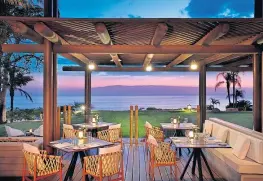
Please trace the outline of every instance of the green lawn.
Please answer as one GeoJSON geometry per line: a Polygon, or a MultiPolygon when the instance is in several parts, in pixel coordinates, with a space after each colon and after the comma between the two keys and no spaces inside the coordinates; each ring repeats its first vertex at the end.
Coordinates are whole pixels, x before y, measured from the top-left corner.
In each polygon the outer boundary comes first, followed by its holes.
{"type": "MultiPolygon", "coordinates": [[[[157,111],[140,111],[139,114],[139,137],[144,137],[144,124],[146,120],[155,126],[160,126],[160,122],[170,122],[170,118],[173,117],[181,116],[181,118],[188,118],[189,121],[195,123],[196,117],[196,112],[179,112],[157,111]]],[[[222,119],[242,126],[252,129],[253,125],[253,112],[241,112],[235,113],[227,112],[221,112],[219,113],[207,113],[207,117],[214,117],[222,119]]],[[[101,116],[103,120],[107,122],[120,123],[122,124],[123,136],[128,138],[129,134],[129,111],[99,111],[99,115],[101,116]]],[[[31,122],[27,121],[29,122],[11,123],[5,125],[10,125],[11,127],[19,129],[25,131],[29,130],[30,128],[34,129],[40,126],[43,122],[31,122]]],[[[72,123],[81,123],[84,119],[83,115],[72,115],[72,123]]],[[[4,125],[0,125],[0,136],[6,136],[4,125]]]]}

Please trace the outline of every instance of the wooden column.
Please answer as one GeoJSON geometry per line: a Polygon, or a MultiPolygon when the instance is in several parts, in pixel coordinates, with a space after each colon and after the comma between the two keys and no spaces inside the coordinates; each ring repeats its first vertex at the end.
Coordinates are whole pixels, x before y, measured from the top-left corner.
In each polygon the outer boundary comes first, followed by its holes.
{"type": "Polygon", "coordinates": [[[67,119],[67,106],[65,104],[63,107],[63,114],[64,124],[68,124],[67,119]]]}
{"type": "Polygon", "coordinates": [[[135,125],[135,144],[138,145],[138,141],[139,131],[138,133],[139,129],[138,131],[139,127],[138,122],[139,120],[138,115],[139,117],[138,110],[138,105],[135,105],[135,121],[134,119],[135,125]]]}
{"type": "Polygon", "coordinates": [[[255,0],[254,7],[254,18],[262,18],[263,16],[263,4],[262,0],[255,0]]]}
{"type": "Polygon", "coordinates": [[[59,140],[61,138],[60,133],[60,127],[61,113],[61,107],[57,107],[56,112],[56,118],[55,129],[54,133],[55,132],[54,136],[54,140],[59,140]]]}
{"type": "Polygon", "coordinates": [[[203,124],[206,118],[206,65],[204,64],[200,64],[199,75],[199,99],[200,113],[199,111],[200,117],[199,115],[200,119],[199,122],[196,124],[200,127],[200,131],[204,130],[203,129],[203,124]]]}
{"type": "Polygon", "coordinates": [[[48,152],[52,152],[52,149],[48,146],[50,142],[53,138],[53,111],[53,75],[52,77],[53,71],[53,67],[52,44],[47,40],[45,40],[44,43],[44,71],[43,76],[44,74],[43,81],[43,94],[44,98],[43,103],[44,101],[43,110],[43,123],[44,131],[43,138],[43,142],[44,150],[45,148],[48,152]]]}
{"type": "Polygon", "coordinates": [[[133,124],[134,118],[133,106],[131,104],[130,109],[130,146],[134,145],[133,144],[133,130],[134,122],[133,124]]]}
{"type": "Polygon", "coordinates": [[[53,0],[44,0],[44,16],[47,17],[52,17],[53,15],[53,8],[52,3],[53,5],[53,0]]]}
{"type": "Polygon", "coordinates": [[[86,68],[85,75],[85,121],[87,124],[90,120],[91,110],[91,72],[87,69],[86,68]]]}
{"type": "Polygon", "coordinates": [[[262,56],[261,52],[258,54],[254,54],[253,63],[253,126],[255,131],[263,132],[262,131],[262,117],[261,113],[262,109],[262,71],[262,56]]]}
{"type": "Polygon", "coordinates": [[[57,115],[57,55],[55,52],[53,55],[53,77],[52,75],[53,79],[53,92],[52,90],[53,96],[53,100],[52,98],[53,102],[52,107],[53,115],[52,113],[53,129],[54,129],[53,132],[53,139],[57,138],[57,132],[59,132],[61,131],[57,129],[60,129],[60,126],[58,126],[57,115]]]}

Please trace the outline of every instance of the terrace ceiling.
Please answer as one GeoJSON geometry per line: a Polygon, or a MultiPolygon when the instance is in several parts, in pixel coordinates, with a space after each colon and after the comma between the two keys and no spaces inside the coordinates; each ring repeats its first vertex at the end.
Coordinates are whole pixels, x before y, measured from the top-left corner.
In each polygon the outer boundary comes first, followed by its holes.
{"type": "MultiPolygon", "coordinates": [[[[102,45],[106,46],[117,45],[125,45],[128,47],[144,46],[149,45],[156,47],[171,45],[186,47],[190,45],[206,47],[220,46],[233,47],[240,47],[248,45],[256,45],[256,42],[263,38],[263,19],[85,19],[41,18],[0,17],[0,19],[10,24],[13,30],[36,42],[41,44],[45,38],[57,45],[102,45]]],[[[155,53],[90,53],[81,53],[62,53],[62,55],[74,61],[83,66],[91,61],[100,67],[112,67],[118,70],[132,69],[131,67],[143,68],[149,64],[164,70],[171,68],[182,67],[190,64],[193,60],[204,63],[211,67],[216,65],[232,67],[238,67],[246,65],[251,68],[252,60],[251,53],[242,52],[240,53],[190,53],[185,54],[175,53],[153,54],[155,53]]]]}

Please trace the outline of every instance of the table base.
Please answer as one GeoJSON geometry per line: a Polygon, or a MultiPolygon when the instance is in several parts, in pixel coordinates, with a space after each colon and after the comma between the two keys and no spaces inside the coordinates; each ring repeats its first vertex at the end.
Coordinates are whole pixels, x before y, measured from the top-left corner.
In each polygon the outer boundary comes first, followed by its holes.
{"type": "Polygon", "coordinates": [[[190,156],[188,160],[180,177],[180,180],[182,180],[187,169],[193,157],[192,175],[193,174],[195,174],[196,163],[197,161],[198,167],[199,177],[199,181],[203,181],[202,167],[201,158],[202,156],[203,161],[204,161],[207,168],[212,179],[215,180],[215,179],[212,172],[206,159],[201,149],[202,148],[193,148],[193,151],[190,156]]]}
{"type": "MultiPolygon", "coordinates": [[[[71,161],[66,174],[64,180],[64,181],[73,180],[73,177],[72,179],[74,172],[74,171],[78,157],[79,156],[80,156],[81,164],[82,164],[82,168],[83,168],[84,158],[86,155],[84,151],[80,151],[82,152],[74,152],[73,156],[72,157],[71,161]]],[[[90,180],[88,175],[86,175],[86,181],[89,181],[90,180]]]]}

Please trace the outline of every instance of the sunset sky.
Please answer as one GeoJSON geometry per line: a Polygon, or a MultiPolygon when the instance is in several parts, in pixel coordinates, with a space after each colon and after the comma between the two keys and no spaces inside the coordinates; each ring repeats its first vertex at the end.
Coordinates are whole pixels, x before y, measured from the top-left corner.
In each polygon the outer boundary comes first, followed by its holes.
{"type": "MultiPolygon", "coordinates": [[[[73,6],[71,0],[61,0],[59,6],[61,17],[90,18],[171,18],[188,18],[207,17],[211,18],[220,17],[220,18],[227,17],[253,17],[254,0],[213,0],[213,3],[209,3],[207,0],[99,0],[78,0],[73,6]]],[[[92,73],[92,87],[98,87],[114,85],[158,85],[181,86],[198,86],[198,73],[188,72],[184,73],[174,72],[149,72],[133,73],[113,72],[115,73],[102,72],[96,73],[92,73]]],[[[84,72],[62,72],[62,65],[72,65],[74,64],[60,57],[58,70],[59,74],[59,89],[83,89],[84,85],[84,72]]],[[[28,88],[42,87],[42,72],[35,72],[33,74],[35,81],[29,84],[28,88]]],[[[243,87],[252,87],[252,72],[247,72],[245,73],[241,73],[243,87]]],[[[209,72],[207,75],[207,87],[214,87],[216,80],[216,72],[209,72]]]]}

